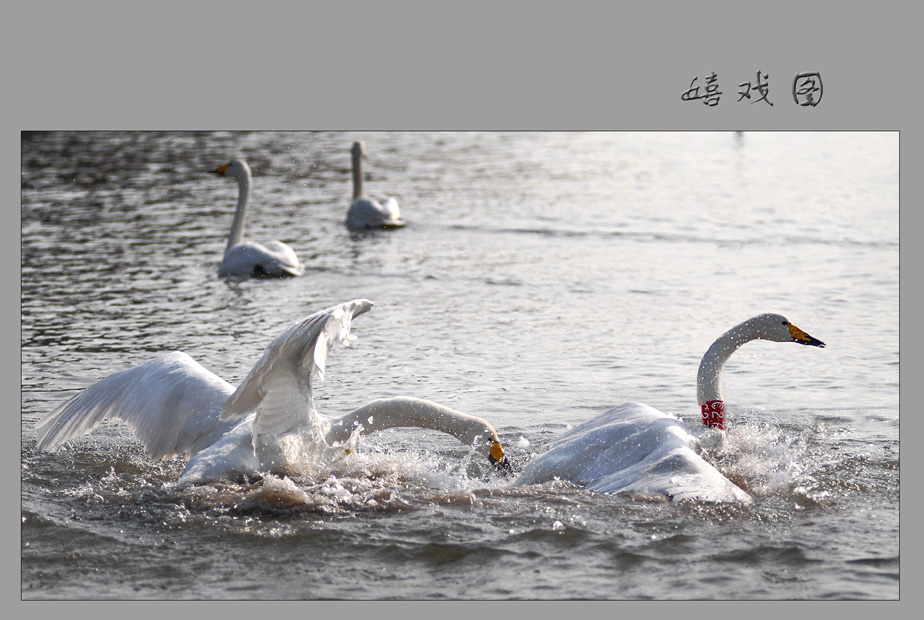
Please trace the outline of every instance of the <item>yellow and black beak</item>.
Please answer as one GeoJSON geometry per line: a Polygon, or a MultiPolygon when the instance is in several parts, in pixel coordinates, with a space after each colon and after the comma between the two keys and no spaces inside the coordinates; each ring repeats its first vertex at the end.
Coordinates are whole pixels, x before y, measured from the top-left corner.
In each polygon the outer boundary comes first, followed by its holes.
{"type": "Polygon", "coordinates": [[[794,342],[805,345],[814,346],[821,348],[825,348],[825,343],[811,336],[793,324],[789,322],[787,325],[794,342]]]}
{"type": "Polygon", "coordinates": [[[220,175],[224,175],[229,167],[230,163],[227,163],[212,171],[211,172],[211,173],[220,175]]]}
{"type": "Polygon", "coordinates": [[[495,469],[508,477],[514,474],[513,468],[508,461],[504,453],[502,445],[495,440],[492,444],[489,457],[489,460],[495,469]]]}

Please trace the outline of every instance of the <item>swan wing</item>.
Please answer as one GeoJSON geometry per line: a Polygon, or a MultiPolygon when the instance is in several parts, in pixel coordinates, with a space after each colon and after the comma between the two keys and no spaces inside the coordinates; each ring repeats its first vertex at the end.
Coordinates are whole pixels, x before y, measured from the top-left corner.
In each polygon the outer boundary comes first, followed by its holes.
{"type": "Polygon", "coordinates": [[[129,425],[149,456],[159,458],[182,454],[194,454],[212,443],[233,426],[218,419],[222,404],[233,391],[233,387],[181,352],[175,352],[132,368],[115,373],[89,387],[41,419],[36,425],[39,450],[51,451],[70,439],[89,433],[107,418],[117,418],[129,425]]]}
{"type": "Polygon", "coordinates": [[[311,392],[312,378],[323,379],[328,353],[335,342],[345,343],[349,336],[352,318],[369,310],[373,304],[369,300],[357,299],[316,313],[289,328],[270,343],[259,360],[236,390],[225,403],[220,418],[224,420],[238,420],[253,411],[257,411],[253,433],[255,437],[266,434],[278,435],[286,432],[306,422],[314,411],[311,392]]]}
{"type": "Polygon", "coordinates": [[[748,494],[729,480],[688,446],[677,446],[672,448],[666,448],[633,466],[610,476],[605,476],[588,485],[589,490],[612,493],[629,491],[646,495],[665,495],[675,502],[683,500],[693,500],[718,503],[729,502],[751,503],[752,499],[748,494]]]}

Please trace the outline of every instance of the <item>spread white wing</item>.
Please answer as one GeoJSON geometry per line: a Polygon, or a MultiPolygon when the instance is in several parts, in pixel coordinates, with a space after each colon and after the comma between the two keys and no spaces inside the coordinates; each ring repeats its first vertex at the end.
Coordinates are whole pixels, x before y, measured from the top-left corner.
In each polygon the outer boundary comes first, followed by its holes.
{"type": "Polygon", "coordinates": [[[111,375],[86,389],[41,419],[36,425],[39,450],[51,451],[72,438],[88,433],[108,418],[118,418],[129,426],[152,458],[161,458],[181,454],[191,455],[213,443],[234,425],[218,418],[222,405],[233,391],[233,386],[207,370],[184,353],[175,352],[162,357],[111,375]]]}
{"type": "Polygon", "coordinates": [[[352,318],[369,310],[373,305],[371,301],[359,299],[348,302],[317,313],[289,328],[268,345],[263,355],[237,389],[224,404],[220,420],[236,421],[252,411],[257,411],[253,433],[255,438],[261,435],[279,435],[305,425],[314,411],[311,387],[312,377],[323,379],[328,353],[334,342],[343,342],[348,340],[352,318]]]}

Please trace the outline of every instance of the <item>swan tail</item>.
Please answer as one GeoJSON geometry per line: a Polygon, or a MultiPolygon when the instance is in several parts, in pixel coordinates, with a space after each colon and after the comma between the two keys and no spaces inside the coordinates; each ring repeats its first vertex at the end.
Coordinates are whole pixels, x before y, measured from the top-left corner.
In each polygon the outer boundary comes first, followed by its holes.
{"type": "Polygon", "coordinates": [[[396,199],[392,197],[385,197],[382,201],[382,209],[385,219],[393,223],[399,222],[401,218],[400,208],[396,199]]]}
{"type": "Polygon", "coordinates": [[[230,425],[216,420],[221,404],[233,390],[232,386],[208,371],[184,353],[175,352],[132,368],[115,373],[92,385],[42,418],[35,426],[38,433],[37,449],[51,452],[70,439],[87,434],[108,418],[120,419],[129,426],[152,458],[162,458],[179,454],[193,454],[227,431],[230,425]]]}
{"type": "Polygon", "coordinates": [[[279,271],[281,276],[289,275],[292,276],[299,276],[304,274],[304,266],[292,248],[288,245],[280,241],[269,241],[264,246],[275,255],[276,261],[275,266],[279,271]]]}
{"type": "Polygon", "coordinates": [[[314,314],[289,328],[270,343],[259,360],[237,389],[225,403],[220,416],[222,420],[237,420],[252,411],[259,411],[253,434],[279,433],[296,425],[313,410],[311,384],[313,376],[323,381],[329,351],[335,342],[344,343],[350,339],[351,319],[371,309],[373,303],[367,300],[359,299],[338,305],[314,314]]]}

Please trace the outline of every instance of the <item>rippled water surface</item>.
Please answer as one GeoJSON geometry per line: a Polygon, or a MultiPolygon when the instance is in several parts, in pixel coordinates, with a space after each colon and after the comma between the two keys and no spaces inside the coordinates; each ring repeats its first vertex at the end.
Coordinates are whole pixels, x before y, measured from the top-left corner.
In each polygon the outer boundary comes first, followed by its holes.
{"type": "Polygon", "coordinates": [[[896,599],[899,595],[899,154],[897,133],[42,133],[22,138],[22,596],[26,599],[896,599]],[[314,312],[359,296],[377,305],[354,322],[354,346],[332,349],[326,379],[314,392],[320,411],[339,415],[377,397],[404,395],[426,398],[490,420],[518,469],[566,430],[626,400],[638,400],[697,424],[695,370],[709,343],[732,325],[761,312],[780,312],[828,345],[822,349],[753,341],[734,354],[724,373],[730,445],[716,466],[751,489],[753,506],[724,506],[592,493],[564,481],[514,488],[452,437],[424,430],[395,429],[363,439],[358,453],[294,479],[269,477],[258,483],[175,487],[182,461],[151,462],[126,428],[114,421],[50,454],[36,453],[34,423],[52,408],[108,374],[180,349],[232,384],[241,381],[269,341],[289,324],[314,312]],[[248,238],[289,242],[306,264],[304,277],[282,281],[224,281],[216,276],[237,198],[234,183],[207,173],[234,156],[246,157],[254,171],[254,195],[247,222],[248,238]],[[343,226],[351,190],[349,148],[355,138],[367,141],[367,191],[397,197],[408,225],[402,230],[358,235],[343,226]]]}

